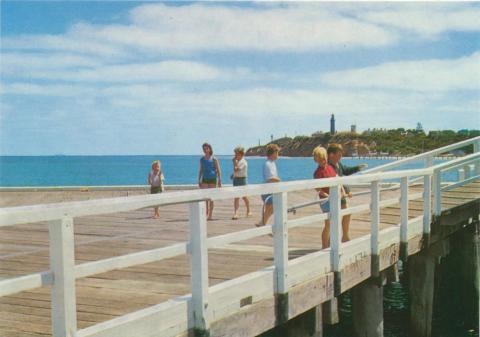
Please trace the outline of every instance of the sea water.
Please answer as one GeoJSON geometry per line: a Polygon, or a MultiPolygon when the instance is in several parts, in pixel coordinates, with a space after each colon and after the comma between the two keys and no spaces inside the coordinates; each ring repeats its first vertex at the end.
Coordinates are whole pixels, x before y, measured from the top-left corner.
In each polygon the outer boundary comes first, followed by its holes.
{"type": "MultiPolygon", "coordinates": [[[[121,156],[0,156],[0,187],[56,186],[107,186],[130,185],[147,185],[147,175],[154,160],[160,160],[167,185],[186,184],[194,184],[198,182],[199,165],[200,155],[164,155],[157,156],[135,155],[130,156],[125,155],[121,156]]],[[[311,179],[317,164],[309,157],[292,158],[282,157],[277,160],[278,173],[283,181],[311,179]]],[[[252,184],[262,183],[262,168],[265,158],[255,157],[247,157],[249,167],[248,172],[248,182],[252,184]]],[[[345,165],[352,166],[365,162],[371,168],[391,162],[394,159],[367,159],[345,158],[341,160],[345,165]]],[[[233,171],[232,157],[219,155],[219,159],[224,184],[231,184],[230,177],[233,171]]],[[[395,169],[408,169],[425,167],[423,161],[417,161],[402,166],[395,169]]],[[[444,175],[444,180],[453,181],[457,179],[457,175],[454,171],[444,175]]],[[[443,161],[435,160],[434,165],[443,161]]]]}

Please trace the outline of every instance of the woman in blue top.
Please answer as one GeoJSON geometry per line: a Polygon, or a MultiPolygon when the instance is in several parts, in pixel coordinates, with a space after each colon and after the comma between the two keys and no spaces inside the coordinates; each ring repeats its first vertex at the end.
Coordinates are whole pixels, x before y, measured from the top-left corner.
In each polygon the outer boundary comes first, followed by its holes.
{"type": "MultiPolygon", "coordinates": [[[[202,147],[204,155],[200,160],[200,166],[198,182],[201,189],[208,188],[212,188],[221,187],[221,171],[219,163],[217,159],[213,155],[213,150],[210,144],[204,143],[202,147]]],[[[207,201],[207,219],[212,221],[212,217],[214,205],[214,201],[207,201]]]]}

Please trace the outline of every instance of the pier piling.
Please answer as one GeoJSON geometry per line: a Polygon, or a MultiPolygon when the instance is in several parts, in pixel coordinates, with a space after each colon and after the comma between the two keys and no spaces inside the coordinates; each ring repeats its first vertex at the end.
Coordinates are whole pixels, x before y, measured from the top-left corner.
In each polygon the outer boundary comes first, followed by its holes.
{"type": "Polygon", "coordinates": [[[414,255],[409,258],[407,267],[408,277],[408,282],[410,302],[410,337],[431,337],[434,288],[434,278],[436,259],[432,254],[426,252],[414,255]]]}
{"type": "Polygon", "coordinates": [[[378,280],[374,278],[370,278],[353,288],[352,293],[352,311],[354,335],[357,337],[362,337],[366,336],[371,337],[383,337],[383,286],[379,284],[378,280]]]}

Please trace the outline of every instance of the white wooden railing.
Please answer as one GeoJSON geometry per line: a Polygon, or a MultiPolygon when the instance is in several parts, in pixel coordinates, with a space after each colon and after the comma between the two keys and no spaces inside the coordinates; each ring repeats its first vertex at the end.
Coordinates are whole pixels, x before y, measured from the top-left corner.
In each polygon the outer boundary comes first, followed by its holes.
{"type": "MultiPolygon", "coordinates": [[[[438,215],[441,210],[442,172],[474,164],[474,171],[478,172],[480,165],[480,152],[438,165],[420,169],[372,173],[347,177],[265,184],[204,190],[181,191],[163,194],[147,195],[43,205],[12,207],[0,209],[0,227],[45,221],[49,222],[50,270],[0,281],[0,297],[48,285],[52,285],[52,329],[54,337],[63,336],[91,337],[110,336],[114,337],[150,335],[154,332],[162,336],[174,336],[189,329],[200,331],[208,330],[211,323],[232,314],[240,308],[242,299],[250,298],[249,303],[255,303],[274,294],[286,294],[293,286],[330,272],[339,273],[349,262],[351,258],[363,254],[372,258],[372,275],[378,275],[380,269],[378,257],[382,249],[393,243],[407,244],[414,235],[429,235],[432,213],[431,205],[433,177],[433,212],[438,215]],[[191,257],[191,294],[187,295],[83,329],[77,330],[76,311],[75,279],[114,270],[161,260],[189,253],[191,257]],[[129,211],[149,207],[176,204],[189,203],[190,241],[169,246],[76,265],[74,259],[74,221],[76,217],[129,211]],[[267,234],[273,230],[274,266],[210,287],[208,281],[208,248],[215,248],[267,234]],[[273,193],[274,215],[274,225],[251,229],[208,238],[205,205],[204,201],[227,199],[246,196],[258,196],[267,193],[273,193]],[[288,230],[295,227],[315,223],[319,223],[330,218],[331,226],[331,247],[293,260],[288,262],[288,230]],[[287,192],[317,189],[323,187],[330,187],[330,213],[312,215],[297,219],[287,219],[287,192]],[[341,216],[370,211],[372,222],[370,235],[341,244],[341,216]],[[343,210],[340,206],[340,185],[370,184],[371,202],[343,210]],[[400,225],[380,231],[380,209],[400,203],[400,225]],[[400,196],[385,200],[380,199],[380,183],[390,179],[400,179],[400,196]],[[424,199],[423,217],[408,220],[408,200],[424,199]],[[423,192],[409,194],[409,179],[419,177],[423,180],[423,192]]],[[[454,186],[464,184],[479,177],[469,176],[454,186]]]]}

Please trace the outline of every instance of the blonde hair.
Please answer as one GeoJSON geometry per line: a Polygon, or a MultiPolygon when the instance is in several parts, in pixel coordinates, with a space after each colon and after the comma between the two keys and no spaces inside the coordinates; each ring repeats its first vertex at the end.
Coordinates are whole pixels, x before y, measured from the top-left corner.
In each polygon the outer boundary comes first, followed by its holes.
{"type": "Polygon", "coordinates": [[[327,151],[324,147],[318,146],[313,150],[313,157],[319,159],[327,159],[327,151]]]}
{"type": "Polygon", "coordinates": [[[267,156],[269,156],[275,153],[280,151],[280,147],[276,144],[268,144],[266,148],[267,156]]]}
{"type": "Polygon", "coordinates": [[[236,153],[244,154],[245,152],[244,147],[240,146],[237,146],[234,150],[235,154],[236,153]]]}
{"type": "Polygon", "coordinates": [[[160,170],[161,166],[161,164],[159,160],[154,160],[151,165],[151,166],[153,170],[153,168],[157,163],[158,165],[160,170]]]}

